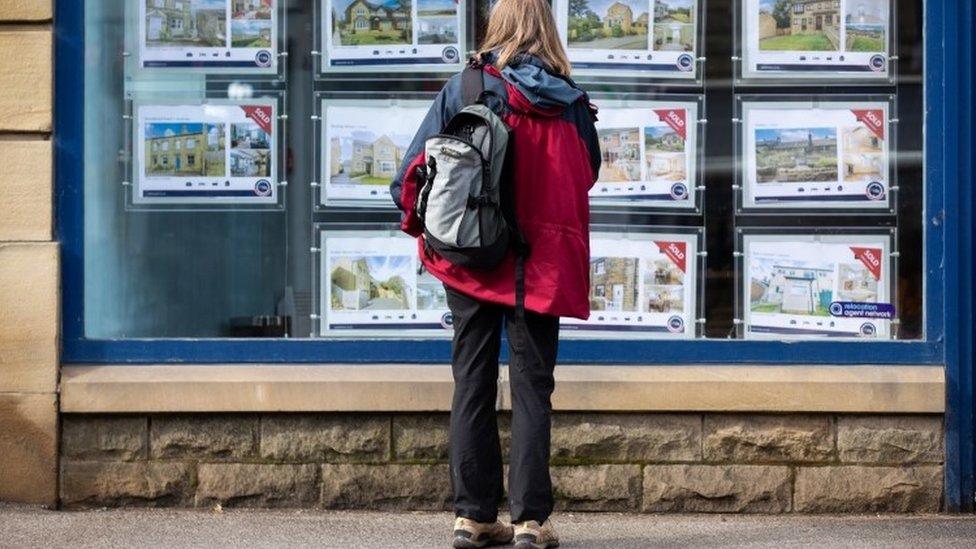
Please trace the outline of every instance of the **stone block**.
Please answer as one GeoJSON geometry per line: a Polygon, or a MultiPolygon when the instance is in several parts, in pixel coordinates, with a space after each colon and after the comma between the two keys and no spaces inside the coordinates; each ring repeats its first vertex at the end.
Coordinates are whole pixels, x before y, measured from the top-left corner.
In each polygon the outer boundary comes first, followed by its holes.
{"type": "Polygon", "coordinates": [[[560,413],[553,416],[552,427],[552,455],[555,460],[590,460],[631,462],[636,461],[696,461],[701,459],[701,417],[696,415],[654,414],[588,414],[560,413]]]}
{"type": "Polygon", "coordinates": [[[446,464],[422,465],[400,464],[325,464],[322,469],[322,482],[321,503],[325,508],[334,509],[428,510],[449,510],[452,496],[449,468],[446,464]]]}
{"type": "Polygon", "coordinates": [[[637,511],[641,487],[641,470],[639,465],[620,464],[616,465],[606,464],[585,466],[557,466],[551,468],[556,510],[583,511],[637,511]]]}
{"type": "MultiPolygon", "coordinates": [[[[0,243],[0,353],[0,392],[15,392],[52,393],[56,390],[58,358],[58,336],[60,312],[59,289],[59,256],[57,243],[0,243]]],[[[0,218],[3,214],[4,206],[0,204],[0,218]]]]}
{"type": "Polygon", "coordinates": [[[449,443],[449,414],[427,414],[425,415],[399,415],[393,416],[393,454],[395,460],[444,460],[448,459],[449,443]]]}
{"type": "Polygon", "coordinates": [[[834,459],[834,447],[831,417],[824,415],[723,415],[706,415],[704,421],[704,460],[711,462],[766,463],[775,462],[820,462],[834,459]]]}
{"type": "Polygon", "coordinates": [[[642,512],[707,512],[730,513],[782,513],[790,510],[791,500],[791,476],[789,468],[785,466],[742,465],[649,465],[644,468],[642,512]]]}
{"type": "Polygon", "coordinates": [[[195,459],[218,460],[237,460],[256,456],[258,443],[258,417],[247,415],[178,415],[174,416],[154,416],[150,418],[150,451],[152,459],[195,459]]]}
{"type": "Polygon", "coordinates": [[[52,0],[0,0],[0,21],[27,22],[44,21],[52,19],[52,0]]]}
{"type": "Polygon", "coordinates": [[[52,31],[45,29],[36,30],[0,31],[0,82],[4,82],[0,89],[0,131],[41,132],[50,132],[52,128],[53,74],[53,63],[52,31]]]}
{"type": "Polygon", "coordinates": [[[847,466],[829,466],[825,467],[805,467],[797,469],[794,496],[794,508],[796,512],[815,513],[857,513],[880,512],[907,513],[930,513],[939,511],[943,484],[943,471],[941,466],[891,467],[847,466]]]}
{"type": "Polygon", "coordinates": [[[4,167],[0,174],[0,241],[50,241],[52,236],[52,197],[53,155],[52,140],[0,140],[0,166],[4,167]]]}
{"type": "Polygon", "coordinates": [[[198,466],[198,482],[195,501],[197,506],[211,506],[218,503],[224,506],[253,507],[310,507],[315,505],[318,499],[318,466],[311,464],[252,464],[230,463],[205,463],[198,466]]]}
{"type": "Polygon", "coordinates": [[[69,459],[81,461],[122,461],[145,460],[148,456],[148,421],[146,417],[117,416],[90,416],[64,415],[62,419],[62,456],[69,459]]]}
{"type": "Polygon", "coordinates": [[[942,427],[943,416],[921,415],[919,416],[842,416],[837,419],[837,442],[840,459],[845,462],[876,463],[880,464],[927,463],[941,463],[944,458],[942,427]]]}
{"type": "Polygon", "coordinates": [[[324,461],[335,462],[388,460],[390,453],[390,418],[386,416],[374,416],[334,414],[325,415],[268,415],[262,418],[260,452],[264,459],[287,461],[324,461]]]}
{"type": "Polygon", "coordinates": [[[145,506],[152,507],[189,505],[192,500],[192,467],[186,463],[166,462],[68,462],[63,463],[61,482],[61,502],[68,507],[106,507],[145,506]]]}
{"type": "Polygon", "coordinates": [[[0,501],[54,505],[57,499],[57,411],[55,394],[0,394],[0,501]]]}

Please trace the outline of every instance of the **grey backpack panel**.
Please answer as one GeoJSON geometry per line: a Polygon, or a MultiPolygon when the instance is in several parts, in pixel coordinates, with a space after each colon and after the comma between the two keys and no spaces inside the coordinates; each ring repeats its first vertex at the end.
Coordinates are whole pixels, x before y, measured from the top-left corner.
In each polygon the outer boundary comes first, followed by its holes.
{"type": "Polygon", "coordinates": [[[483,177],[483,163],[481,154],[468,145],[454,138],[446,136],[436,136],[426,141],[426,154],[428,159],[435,158],[436,171],[426,202],[425,222],[426,230],[436,239],[446,244],[459,247],[470,247],[478,244],[480,233],[476,217],[468,207],[468,196],[476,196],[481,192],[483,177]]]}
{"type": "Polygon", "coordinates": [[[464,108],[454,117],[442,133],[428,139],[424,145],[427,160],[426,179],[420,193],[418,213],[424,222],[426,242],[440,253],[462,258],[466,255],[479,256],[479,250],[484,249],[480,257],[472,257],[472,264],[486,264],[484,254],[495,256],[503,238],[507,243],[508,229],[502,210],[501,188],[504,164],[508,146],[509,130],[502,120],[488,107],[482,104],[473,104],[464,108]]]}

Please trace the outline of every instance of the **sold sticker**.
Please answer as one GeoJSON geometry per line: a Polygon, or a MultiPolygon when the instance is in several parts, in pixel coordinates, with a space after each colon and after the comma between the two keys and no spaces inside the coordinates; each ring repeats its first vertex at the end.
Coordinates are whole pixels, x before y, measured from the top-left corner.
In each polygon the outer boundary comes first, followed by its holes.
{"type": "Polygon", "coordinates": [[[251,119],[266,133],[270,135],[272,132],[272,107],[264,106],[242,105],[241,107],[244,111],[247,117],[251,119]]]}
{"type": "Polygon", "coordinates": [[[879,138],[885,140],[885,132],[884,113],[883,109],[852,109],[852,113],[856,116],[857,120],[863,123],[879,138]]]}
{"type": "Polygon", "coordinates": [[[687,125],[685,109],[654,109],[660,120],[664,122],[669,126],[683,139],[687,139],[687,133],[686,129],[687,125]]]}
{"type": "Polygon", "coordinates": [[[872,274],[876,280],[880,280],[881,276],[882,260],[882,250],[878,248],[849,247],[853,253],[855,258],[860,260],[872,274]]]}
{"type": "Polygon", "coordinates": [[[685,242],[666,241],[654,241],[661,253],[665,254],[673,263],[679,267],[682,272],[686,272],[686,251],[687,247],[685,242]]]}

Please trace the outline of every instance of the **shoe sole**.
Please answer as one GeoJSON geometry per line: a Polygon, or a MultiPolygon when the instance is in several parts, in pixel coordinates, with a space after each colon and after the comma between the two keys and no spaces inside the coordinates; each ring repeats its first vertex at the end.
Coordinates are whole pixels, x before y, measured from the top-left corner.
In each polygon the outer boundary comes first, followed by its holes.
{"type": "Polygon", "coordinates": [[[454,549],[483,549],[483,548],[510,544],[511,540],[490,540],[482,542],[474,542],[468,539],[461,537],[455,537],[453,544],[454,549]]]}
{"type": "Polygon", "coordinates": [[[559,547],[559,541],[549,542],[539,544],[527,541],[522,541],[518,542],[514,545],[514,549],[553,549],[559,547]]]}

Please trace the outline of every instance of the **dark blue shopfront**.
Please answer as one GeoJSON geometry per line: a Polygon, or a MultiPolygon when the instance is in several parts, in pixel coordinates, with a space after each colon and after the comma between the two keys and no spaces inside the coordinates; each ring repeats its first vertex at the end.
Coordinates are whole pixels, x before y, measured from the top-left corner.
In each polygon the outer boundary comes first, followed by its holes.
{"type": "MultiPolygon", "coordinates": [[[[749,207],[732,210],[732,175],[717,166],[739,151],[732,135],[723,135],[718,118],[736,119],[734,103],[765,94],[768,88],[708,80],[706,76],[677,89],[598,74],[582,80],[609,103],[650,100],[653,94],[678,95],[701,108],[698,127],[711,138],[699,157],[701,195],[718,196],[688,215],[651,208],[634,211],[610,208],[596,213],[594,225],[626,233],[627,225],[667,225],[673,234],[695,235],[710,269],[699,274],[697,299],[709,292],[689,324],[700,324],[689,338],[668,340],[595,336],[564,339],[560,345],[560,363],[614,365],[944,365],[946,384],[945,447],[945,503],[950,511],[973,511],[976,506],[976,378],[974,374],[976,221],[976,137],[976,70],[976,8],[964,0],[928,0],[923,3],[902,2],[906,18],[917,7],[919,38],[914,54],[901,50],[892,57],[916,57],[920,82],[891,85],[879,92],[856,83],[844,94],[899,96],[900,134],[916,134],[924,147],[906,151],[904,163],[916,162],[921,179],[890,212],[891,226],[872,221],[871,229],[914,234],[889,238],[913,249],[900,249],[911,290],[902,292],[902,301],[914,308],[913,336],[868,342],[846,338],[782,340],[741,337],[742,273],[736,274],[743,252],[736,231],[763,230],[762,223],[750,225],[749,207]],[[728,95],[713,91],[728,84],[728,95]],[[919,127],[905,127],[909,120],[918,120],[919,127]],[[726,218],[712,215],[724,207],[726,218]]],[[[128,337],[122,314],[116,332],[93,330],[91,295],[110,296],[104,285],[123,284],[127,276],[144,277],[160,257],[145,262],[140,272],[120,270],[107,282],[92,281],[109,239],[89,240],[85,233],[99,230],[85,214],[98,211],[89,179],[99,130],[90,94],[115,73],[100,73],[92,45],[91,2],[56,1],[56,177],[58,237],[63,245],[63,363],[68,364],[163,364],[294,363],[323,364],[444,363],[451,352],[448,338],[417,335],[403,338],[347,335],[320,337],[228,337],[223,332],[181,332],[169,325],[160,337],[148,330],[128,337]]],[[[387,210],[313,204],[330,150],[317,134],[327,103],[379,98],[387,87],[397,90],[393,108],[428,99],[444,81],[434,77],[334,78],[327,70],[313,76],[297,60],[299,51],[313,59],[322,37],[278,38],[292,50],[281,58],[281,72],[252,84],[221,77],[193,80],[203,97],[212,98],[214,90],[250,84],[278,108],[287,109],[277,128],[289,132],[294,147],[281,146],[279,182],[274,188],[284,196],[273,207],[240,215],[218,211],[208,227],[216,232],[246,223],[253,225],[230,237],[234,245],[264,237],[263,245],[282,244],[282,271],[267,276],[277,284],[300,270],[310,286],[324,281],[315,261],[323,252],[317,237],[335,229],[387,227],[397,215],[387,210]],[[285,212],[303,207],[302,215],[285,217],[285,212]],[[303,257],[289,255],[301,246],[303,257]],[[297,195],[300,184],[309,194],[297,195]]],[[[173,259],[185,253],[206,254],[207,244],[182,242],[181,221],[194,214],[178,209],[149,210],[119,193],[118,230],[151,232],[167,226],[166,238],[119,248],[115,262],[139,261],[143,250],[173,259]]],[[[124,104],[113,120],[132,125],[144,86],[159,95],[182,93],[180,86],[165,88],[156,80],[135,78],[132,90],[103,100],[124,104]]],[[[256,289],[260,279],[241,273],[241,265],[232,262],[221,275],[230,282],[198,281],[204,288],[256,289]]],[[[158,288],[136,288],[155,297],[134,308],[143,319],[157,314],[147,304],[165,304],[167,278],[160,278],[158,288]]],[[[718,67],[718,56],[739,51],[730,43],[698,49],[702,69],[718,67]]],[[[726,1],[699,6],[710,17],[708,37],[735,30],[716,18],[726,1]]],[[[315,20],[310,7],[293,5],[281,11],[292,18],[315,20]]],[[[819,98],[833,91],[807,81],[802,93],[819,98]]],[[[268,316],[288,316],[274,304],[289,301],[276,293],[268,308],[268,316]]],[[[132,132],[118,131],[120,146],[133,155],[132,132]]],[[[232,161],[256,167],[270,161],[241,154],[232,161]]],[[[197,275],[203,278],[212,273],[204,270],[173,283],[177,293],[197,275]]],[[[819,293],[810,309],[829,308],[833,299],[819,293]]],[[[319,323],[326,312],[314,303],[306,316],[319,323]]],[[[841,218],[836,210],[814,212],[813,220],[841,218]]],[[[202,303],[181,311],[183,315],[206,314],[202,303]]],[[[224,233],[199,238],[219,247],[224,233]]],[[[260,256],[260,246],[241,250],[240,256],[260,256]]],[[[127,164],[112,158],[101,173],[115,173],[112,164],[127,164]]],[[[614,291],[612,282],[600,297],[610,299],[614,291]]],[[[123,180],[134,174],[124,167],[118,172],[123,180]]],[[[198,269],[218,269],[216,259],[198,269]]],[[[475,8],[471,8],[470,29],[474,35],[475,8]]],[[[774,89],[776,94],[796,92],[783,86],[774,89]]],[[[786,216],[776,222],[794,230],[786,216]]],[[[176,156],[177,171],[188,158],[176,156]]],[[[132,193],[130,179],[120,193],[132,193]]],[[[349,175],[347,164],[335,176],[349,175]]],[[[322,296],[312,290],[309,301],[322,296]]],[[[814,134],[806,136],[813,149],[814,134]]]]}

